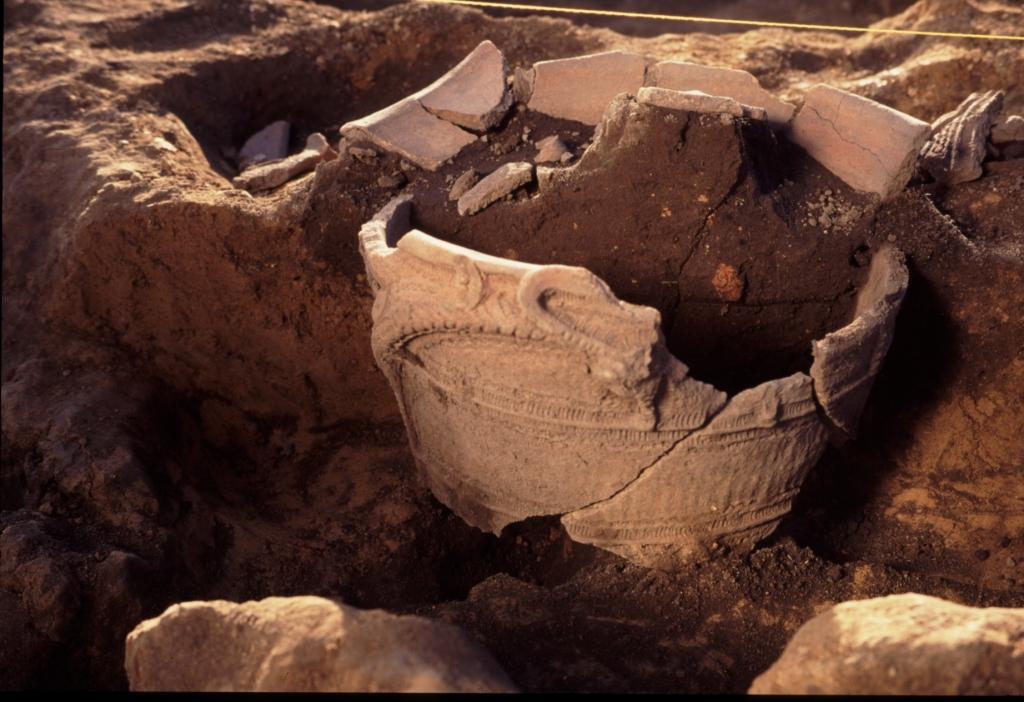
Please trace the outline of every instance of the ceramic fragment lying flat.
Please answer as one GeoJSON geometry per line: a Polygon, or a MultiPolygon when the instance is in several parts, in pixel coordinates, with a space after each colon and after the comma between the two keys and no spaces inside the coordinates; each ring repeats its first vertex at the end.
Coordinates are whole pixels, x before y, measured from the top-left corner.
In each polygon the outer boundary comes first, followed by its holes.
{"type": "Polygon", "coordinates": [[[283,159],[288,155],[288,148],[290,133],[290,124],[285,121],[275,121],[250,137],[244,144],[239,153],[239,166],[242,171],[248,167],[262,162],[283,159]]]}
{"type": "Polygon", "coordinates": [[[872,386],[892,341],[897,316],[909,282],[909,275],[901,252],[889,246],[884,246],[872,258],[868,280],[858,296],[854,322],[812,343],[814,360],[811,371],[817,397],[825,413],[835,426],[848,436],[855,436],[858,421],[872,386]]]}
{"type": "Polygon", "coordinates": [[[407,98],[402,101],[361,119],[348,123],[341,128],[342,136],[351,140],[366,139],[384,149],[398,154],[426,170],[436,171],[444,162],[458,154],[463,148],[476,140],[475,136],[431,114],[415,98],[407,98]]]}
{"type": "Polygon", "coordinates": [[[1024,141],[1024,118],[1020,115],[1009,115],[996,122],[992,128],[990,138],[993,144],[1000,145],[1020,141],[1024,141]]]}
{"type": "Polygon", "coordinates": [[[729,97],[742,104],[762,108],[766,111],[768,121],[775,127],[782,127],[789,123],[794,113],[794,106],[777,98],[769,92],[763,89],[753,75],[743,70],[710,67],[686,62],[664,61],[653,66],[647,71],[646,85],[680,91],[698,90],[709,95],[729,97]]]}
{"type": "Polygon", "coordinates": [[[535,159],[535,163],[548,163],[561,162],[564,156],[571,153],[558,136],[550,136],[535,143],[539,151],[535,159]]]}
{"type": "Polygon", "coordinates": [[[613,51],[581,57],[543,61],[534,64],[532,90],[528,104],[529,109],[558,118],[571,120],[595,126],[601,120],[606,107],[613,97],[622,92],[636,93],[643,85],[646,66],[642,56],[617,51],[613,51]]]}
{"type": "Polygon", "coordinates": [[[681,91],[656,87],[645,87],[638,90],[637,101],[642,104],[669,109],[703,113],[722,113],[759,120],[766,120],[766,112],[763,108],[744,105],[732,98],[707,94],[698,90],[681,91]]]}
{"type": "Polygon", "coordinates": [[[484,40],[460,63],[432,85],[415,95],[428,111],[447,121],[460,126],[481,131],[491,129],[499,123],[507,112],[513,101],[506,81],[508,69],[504,56],[490,40],[484,40]]]}
{"type": "Polygon", "coordinates": [[[930,133],[930,124],[863,97],[819,83],[808,92],[804,103],[791,124],[791,139],[806,150],[810,155],[853,188],[865,192],[877,194],[884,200],[901,190],[913,174],[920,150],[930,133]]]}
{"type": "Polygon", "coordinates": [[[314,169],[317,164],[331,151],[323,134],[313,133],[308,139],[302,152],[280,160],[262,163],[251,167],[232,180],[233,186],[251,191],[268,190],[279,186],[298,175],[314,169]]]}
{"type": "Polygon", "coordinates": [[[789,508],[809,469],[817,462],[826,444],[827,432],[816,411],[810,378],[802,372],[787,378],[771,381],[736,395],[707,426],[693,433],[646,469],[637,480],[610,498],[561,518],[572,539],[597,545],[636,559],[631,547],[661,545],[693,549],[726,533],[733,543],[757,541],[772,530],[789,508]]]}
{"type": "Polygon", "coordinates": [[[514,162],[504,164],[481,180],[458,199],[457,207],[460,215],[473,215],[533,180],[533,165],[527,162],[514,162]]]}
{"type": "Polygon", "coordinates": [[[1001,112],[1004,95],[1002,91],[992,91],[973,93],[954,110],[938,118],[933,125],[931,137],[922,149],[920,157],[922,167],[941,185],[950,185],[975,180],[982,175],[982,163],[987,153],[987,143],[994,119],[1001,112]]]}

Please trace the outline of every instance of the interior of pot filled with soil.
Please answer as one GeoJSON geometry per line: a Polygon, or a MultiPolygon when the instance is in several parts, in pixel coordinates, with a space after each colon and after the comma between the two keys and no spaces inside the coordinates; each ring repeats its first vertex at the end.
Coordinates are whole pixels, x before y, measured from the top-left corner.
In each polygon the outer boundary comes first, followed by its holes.
{"type": "Polygon", "coordinates": [[[539,193],[536,184],[472,216],[461,216],[448,195],[450,181],[470,167],[485,175],[502,163],[535,157],[537,141],[556,134],[579,155],[593,138],[593,128],[518,108],[487,142],[470,145],[453,163],[434,173],[425,173],[412,184],[414,226],[437,237],[486,254],[537,264],[561,264],[585,267],[606,282],[621,300],[658,309],[668,349],[689,367],[692,376],[732,394],[765,381],[810,369],[811,342],[849,323],[871,254],[865,244],[864,229],[871,220],[869,202],[761,122],[726,120],[714,115],[645,109],[617,135],[610,135],[572,166],[572,177],[539,193]]]}

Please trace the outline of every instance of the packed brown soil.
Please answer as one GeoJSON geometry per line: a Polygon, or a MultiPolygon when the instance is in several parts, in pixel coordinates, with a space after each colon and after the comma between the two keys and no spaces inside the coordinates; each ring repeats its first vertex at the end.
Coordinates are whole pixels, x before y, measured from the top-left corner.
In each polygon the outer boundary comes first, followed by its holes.
{"type": "MultiPolygon", "coordinates": [[[[579,166],[586,188],[535,193],[460,219],[446,196],[446,176],[534,155],[531,141],[558,132],[580,155],[591,131],[520,111],[485,145],[474,146],[438,174],[403,170],[397,160],[338,158],[272,192],[253,196],[230,187],[237,150],[250,134],[275,118],[292,122],[294,148],[315,130],[337,141],[337,127],[428,84],[488,37],[517,65],[615,47],[750,70],[769,88],[790,99],[817,81],[849,89],[930,121],[978,89],[1004,89],[1010,113],[1024,109],[1024,58],[1017,47],[911,37],[858,37],[765,30],[714,36],[696,33],[639,38],[538,17],[496,18],[470,10],[410,4],[370,14],[295,0],[191,3],[5,1],[3,153],[2,525],[0,536],[0,683],[6,688],[124,688],[123,637],[138,622],[181,600],[313,594],[339,597],[353,605],[427,614],[458,623],[487,645],[517,684],[527,690],[739,692],[772,663],[793,631],[815,613],[840,600],[914,590],[973,605],[1024,606],[1024,325],[1024,161],[991,163],[983,179],[942,190],[920,179],[888,204],[873,209],[794,147],[749,123],[734,127],[692,116],[678,125],[650,123],[642,147],[627,157],[596,153],[579,166]],[[809,340],[845,321],[869,254],[885,241],[906,251],[913,278],[890,351],[855,441],[827,452],[777,533],[749,554],[729,553],[674,575],[648,570],[569,540],[554,519],[527,520],[495,538],[467,526],[419,485],[395,401],[370,352],[370,296],[356,242],[358,227],[401,188],[417,195],[416,224],[432,234],[485,251],[530,261],[586,265],[625,299],[658,307],[670,347],[698,376],[731,391],[808,365],[809,340]],[[722,263],[743,276],[739,300],[725,300],[714,282],[722,263]],[[398,172],[402,185],[381,185],[379,178],[398,172]]],[[[1024,24],[1018,3],[923,0],[883,22],[892,27],[1006,33],[1024,24]]]]}

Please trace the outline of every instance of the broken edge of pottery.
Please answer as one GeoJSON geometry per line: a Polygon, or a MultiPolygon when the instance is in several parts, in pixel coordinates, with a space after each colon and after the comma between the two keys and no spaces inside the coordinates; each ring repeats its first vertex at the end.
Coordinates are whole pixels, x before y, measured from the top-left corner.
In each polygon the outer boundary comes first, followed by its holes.
{"type": "Polygon", "coordinates": [[[919,154],[931,131],[928,123],[864,97],[819,83],[810,90],[790,126],[789,138],[834,174],[856,190],[874,194],[885,201],[904,188],[914,172],[919,154]]]}
{"type": "Polygon", "coordinates": [[[790,123],[796,108],[789,103],[781,100],[762,87],[755,76],[744,70],[713,67],[678,61],[663,61],[649,67],[644,85],[651,87],[665,88],[677,91],[699,91],[710,95],[732,98],[738,103],[764,109],[767,121],[775,128],[782,128],[790,123]]]}
{"type": "Polygon", "coordinates": [[[406,423],[413,452],[437,496],[474,526],[497,533],[508,523],[532,516],[564,514],[609,497],[634,480],[643,469],[719,411],[726,395],[688,376],[687,368],[666,351],[657,310],[621,302],[593,273],[578,267],[527,264],[490,256],[444,242],[414,228],[395,240],[411,205],[403,199],[363,227],[359,238],[375,295],[372,342],[376,359],[395,389],[406,423]]]}
{"type": "Polygon", "coordinates": [[[855,438],[861,413],[894,336],[896,320],[909,284],[909,274],[903,253],[889,245],[883,245],[871,260],[868,279],[858,296],[853,322],[812,343],[814,361],[811,368],[817,398],[826,416],[843,437],[855,438]]]}
{"type": "Polygon", "coordinates": [[[499,124],[513,103],[513,97],[507,85],[508,67],[503,55],[491,41],[485,39],[466,58],[429,86],[375,113],[343,125],[340,130],[341,136],[352,141],[367,140],[387,151],[396,153],[422,168],[434,171],[478,138],[464,128],[486,131],[499,124]]]}

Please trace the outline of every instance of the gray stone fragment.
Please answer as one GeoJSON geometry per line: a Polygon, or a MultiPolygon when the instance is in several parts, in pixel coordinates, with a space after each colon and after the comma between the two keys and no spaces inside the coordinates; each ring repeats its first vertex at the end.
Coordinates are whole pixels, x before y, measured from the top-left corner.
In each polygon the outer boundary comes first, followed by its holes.
{"type": "Polygon", "coordinates": [[[171,606],[161,616],[141,622],[126,638],[125,667],[132,691],[243,692],[515,692],[513,684],[485,650],[454,626],[414,616],[397,616],[381,610],[363,610],[324,598],[308,596],[302,597],[274,597],[237,604],[225,601],[187,602],[171,606]]]}
{"type": "Polygon", "coordinates": [[[711,95],[698,90],[681,91],[657,87],[645,87],[638,90],[637,101],[642,104],[668,109],[702,113],[721,113],[758,120],[765,120],[767,116],[766,109],[743,104],[730,97],[711,95]]]}
{"type": "Polygon", "coordinates": [[[317,163],[324,159],[329,150],[329,146],[324,136],[317,132],[308,137],[304,150],[299,153],[283,159],[259,164],[250,168],[232,180],[233,186],[253,192],[272,189],[279,186],[298,175],[314,169],[317,163]]]}
{"type": "Polygon", "coordinates": [[[475,136],[431,114],[414,98],[408,98],[364,118],[348,123],[341,128],[341,135],[353,141],[367,140],[388,151],[396,153],[423,168],[432,171],[437,170],[444,162],[458,154],[463,148],[476,140],[475,136]]]}
{"type": "Polygon", "coordinates": [[[682,91],[698,90],[709,95],[731,97],[741,104],[764,108],[768,121],[776,128],[785,126],[793,118],[794,106],[781,100],[762,88],[755,77],[746,71],[734,69],[710,67],[686,62],[672,61],[664,61],[653,66],[647,71],[646,85],[682,91]]]}
{"type": "Polygon", "coordinates": [[[586,56],[537,62],[533,67],[534,73],[533,89],[528,105],[529,109],[558,118],[573,120],[594,126],[600,121],[609,102],[618,94],[624,92],[635,94],[643,84],[646,65],[642,56],[618,51],[613,51],[586,56]]]}
{"type": "Polygon", "coordinates": [[[479,182],[479,174],[472,168],[467,170],[454,181],[449,192],[449,200],[455,201],[460,198],[474,186],[479,182]]]}
{"type": "Polygon", "coordinates": [[[1024,687],[1024,609],[970,607],[919,594],[909,593],[839,604],[811,619],[797,631],[776,663],[752,683],[750,694],[797,695],[898,695],[902,696],[1023,695],[1024,687]]]}
{"type": "Polygon", "coordinates": [[[812,343],[813,361],[811,372],[818,401],[835,427],[848,437],[854,437],[861,413],[879,370],[892,341],[897,316],[909,282],[909,277],[902,252],[885,244],[872,258],[868,279],[858,296],[854,320],[846,326],[812,343]]]}
{"type": "Polygon", "coordinates": [[[288,155],[288,147],[290,132],[290,124],[285,121],[275,121],[250,137],[241,148],[238,159],[240,170],[244,170],[248,167],[262,162],[283,159],[288,155]]]}
{"type": "Polygon", "coordinates": [[[427,110],[446,121],[468,128],[482,131],[493,128],[500,122],[514,101],[506,81],[508,67],[503,55],[491,41],[485,39],[464,60],[430,86],[415,95],[427,110]]]}
{"type": "Polygon", "coordinates": [[[1024,141],[1024,117],[1017,115],[1010,115],[1001,119],[993,125],[990,135],[992,143],[1001,145],[1013,142],[1024,141]]]}
{"type": "Polygon", "coordinates": [[[536,143],[538,149],[538,153],[534,160],[538,163],[562,162],[563,157],[567,154],[571,155],[569,150],[559,137],[553,135],[541,140],[536,143]]]}
{"type": "Polygon", "coordinates": [[[515,69],[511,91],[516,102],[520,104],[527,104],[532,96],[535,74],[533,68],[520,68],[515,69]]]}
{"type": "Polygon", "coordinates": [[[938,184],[949,185],[970,181],[982,177],[982,164],[987,152],[987,143],[994,119],[1002,109],[1004,95],[1002,91],[992,91],[973,93],[954,110],[938,118],[932,126],[931,136],[921,152],[921,165],[938,184]]]}
{"type": "Polygon", "coordinates": [[[902,190],[914,172],[918,155],[930,132],[930,125],[913,117],[863,97],[819,83],[808,92],[804,103],[791,124],[790,138],[810,155],[853,188],[878,195],[884,200],[902,190]]]}
{"type": "Polygon", "coordinates": [[[533,177],[533,164],[526,162],[513,162],[504,164],[484,178],[459,198],[457,207],[460,215],[471,215],[478,212],[531,181],[533,177]]]}

